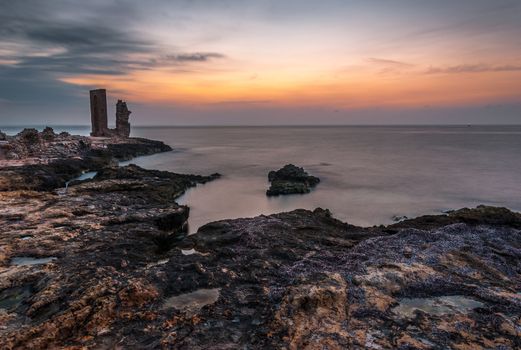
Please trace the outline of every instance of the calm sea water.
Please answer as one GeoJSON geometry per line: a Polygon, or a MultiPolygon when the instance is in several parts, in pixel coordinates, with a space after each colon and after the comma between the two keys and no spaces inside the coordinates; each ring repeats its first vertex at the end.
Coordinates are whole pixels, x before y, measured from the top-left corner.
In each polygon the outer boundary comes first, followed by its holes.
{"type": "MultiPolygon", "coordinates": [[[[165,141],[176,151],[135,159],[130,162],[146,167],[183,173],[210,174],[216,172],[223,174],[221,179],[191,189],[178,201],[191,207],[189,223],[192,233],[205,223],[226,218],[250,217],[301,208],[312,209],[318,207],[329,208],[337,218],[360,226],[391,223],[394,216],[415,216],[482,204],[502,206],[521,211],[521,126],[421,127],[192,127],[133,128],[133,135],[165,141]],[[267,173],[288,163],[303,166],[308,172],[321,178],[322,182],[309,194],[267,198],[265,192],[268,187],[267,173]]],[[[86,129],[74,132],[88,133],[86,129]]]]}
{"type": "Polygon", "coordinates": [[[223,174],[222,179],[191,189],[179,201],[192,207],[189,222],[192,233],[205,223],[226,218],[250,217],[301,208],[312,209],[318,207],[329,208],[337,218],[359,226],[391,223],[394,216],[414,216],[481,204],[504,206],[521,211],[521,126],[453,127],[239,127],[191,128],[136,128],[133,135],[162,140],[174,147],[174,152],[136,159],[132,162],[147,168],[154,168],[184,173],[210,174],[216,172],[223,174]],[[268,187],[267,173],[288,163],[303,166],[308,172],[321,178],[322,182],[309,194],[267,198],[265,192],[268,187]]]}

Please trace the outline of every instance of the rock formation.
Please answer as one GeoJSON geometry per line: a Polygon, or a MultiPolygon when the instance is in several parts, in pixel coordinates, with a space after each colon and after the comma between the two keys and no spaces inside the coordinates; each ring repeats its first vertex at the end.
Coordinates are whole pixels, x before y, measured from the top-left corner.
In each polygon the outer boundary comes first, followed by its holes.
{"type": "Polygon", "coordinates": [[[42,139],[46,141],[54,141],[55,137],[57,136],[52,128],[47,126],[44,129],[40,134],[42,139]]]}
{"type": "Polygon", "coordinates": [[[289,194],[298,194],[309,193],[311,188],[315,186],[320,182],[319,178],[308,174],[303,168],[295,166],[291,163],[276,171],[270,171],[268,175],[268,180],[272,183],[266,194],[269,196],[273,196],[289,194]]]}
{"type": "Polygon", "coordinates": [[[100,137],[117,137],[128,138],[130,135],[130,129],[129,116],[131,112],[127,107],[126,102],[119,100],[116,105],[116,129],[109,129],[108,126],[107,110],[106,93],[105,89],[90,90],[91,119],[92,127],[91,136],[100,137]]]}

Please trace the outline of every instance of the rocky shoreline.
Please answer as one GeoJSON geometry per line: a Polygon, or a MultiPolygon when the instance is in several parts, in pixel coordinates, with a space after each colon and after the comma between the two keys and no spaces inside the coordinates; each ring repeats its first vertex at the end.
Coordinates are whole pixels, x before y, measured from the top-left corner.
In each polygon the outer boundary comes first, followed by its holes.
{"type": "MultiPolygon", "coordinates": [[[[87,167],[66,160],[68,170],[63,171],[58,160],[0,169],[0,342],[5,349],[31,348],[104,349],[132,348],[147,349],[447,349],[515,349],[521,346],[521,215],[503,208],[485,207],[458,210],[447,214],[405,220],[388,226],[358,227],[338,221],[325,209],[303,210],[245,219],[225,220],[206,224],[195,234],[186,236],[186,223],[190,208],[176,204],[175,199],[188,188],[218,178],[218,173],[210,176],[186,175],[143,169],[136,166],[108,167],[115,157],[125,159],[140,152],[123,146],[123,153],[113,153],[106,144],[98,150],[92,148],[80,162],[91,157],[97,174],[93,179],[71,183],[65,195],[56,190],[87,167]],[[33,166],[50,176],[52,180],[27,182],[33,166]]],[[[136,149],[149,149],[147,141],[138,141],[136,149]]]]}
{"type": "Polygon", "coordinates": [[[162,142],[140,138],[97,138],[74,135],[66,133],[55,134],[52,128],[45,128],[41,133],[34,129],[26,129],[12,137],[2,134],[3,142],[0,146],[0,191],[25,190],[51,190],[65,186],[66,182],[71,180],[88,171],[96,171],[108,166],[116,166],[118,161],[130,160],[135,157],[170,151],[173,149],[162,142]]]}

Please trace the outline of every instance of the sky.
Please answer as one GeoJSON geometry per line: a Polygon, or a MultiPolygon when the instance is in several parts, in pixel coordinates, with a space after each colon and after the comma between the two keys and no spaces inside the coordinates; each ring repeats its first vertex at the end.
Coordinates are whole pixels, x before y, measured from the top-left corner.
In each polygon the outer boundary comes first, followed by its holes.
{"type": "Polygon", "coordinates": [[[114,114],[116,99],[125,99],[132,111],[131,122],[135,125],[226,125],[357,124],[521,124],[521,0],[363,0],[172,0],[127,1],[101,0],[78,1],[62,0],[0,0],[0,125],[84,125],[90,122],[89,89],[106,88],[109,96],[109,113],[114,114]]]}

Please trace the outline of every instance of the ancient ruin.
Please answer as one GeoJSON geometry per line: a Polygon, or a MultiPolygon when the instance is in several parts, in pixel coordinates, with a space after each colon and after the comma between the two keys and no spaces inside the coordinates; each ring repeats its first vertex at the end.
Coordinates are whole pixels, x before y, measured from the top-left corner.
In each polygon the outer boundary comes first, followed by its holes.
{"type": "Polygon", "coordinates": [[[130,129],[129,116],[132,111],[129,111],[125,102],[119,99],[116,105],[116,131],[118,136],[128,138],[130,135],[130,129]]]}
{"type": "Polygon", "coordinates": [[[116,105],[116,129],[109,129],[108,125],[107,108],[106,89],[97,89],[90,91],[91,120],[92,128],[91,136],[100,137],[119,137],[128,138],[130,135],[130,129],[129,116],[131,112],[127,107],[126,102],[119,100],[116,105]]]}
{"type": "Polygon", "coordinates": [[[106,89],[98,89],[96,90],[91,90],[90,93],[91,122],[92,128],[91,136],[108,136],[108,121],[107,114],[106,89]]]}

